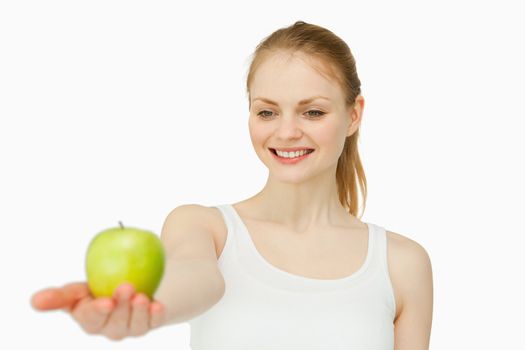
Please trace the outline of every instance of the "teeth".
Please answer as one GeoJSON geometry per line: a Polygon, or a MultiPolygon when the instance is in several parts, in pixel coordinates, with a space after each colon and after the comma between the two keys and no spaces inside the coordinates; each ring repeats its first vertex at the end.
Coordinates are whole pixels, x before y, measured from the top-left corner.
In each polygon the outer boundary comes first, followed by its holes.
{"type": "Polygon", "coordinates": [[[282,152],[278,150],[276,150],[277,155],[284,158],[295,158],[311,152],[312,151],[304,150],[293,152],[282,152]]]}

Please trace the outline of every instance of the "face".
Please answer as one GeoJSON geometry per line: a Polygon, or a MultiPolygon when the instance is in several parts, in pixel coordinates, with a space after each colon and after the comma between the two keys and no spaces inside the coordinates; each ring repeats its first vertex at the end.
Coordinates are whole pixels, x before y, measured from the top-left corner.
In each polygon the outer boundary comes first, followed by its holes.
{"type": "Polygon", "coordinates": [[[269,57],[257,69],[250,87],[250,105],[249,128],[252,144],[259,158],[269,168],[270,176],[283,182],[299,183],[309,178],[325,173],[335,174],[338,159],[343,150],[345,139],[356,130],[360,121],[360,114],[346,107],[342,90],[336,82],[321,74],[307,61],[305,56],[280,53],[269,57]],[[270,149],[293,148],[293,147],[310,148],[315,150],[297,162],[285,163],[279,161],[270,149]],[[304,103],[299,102],[315,98],[304,103]]]}

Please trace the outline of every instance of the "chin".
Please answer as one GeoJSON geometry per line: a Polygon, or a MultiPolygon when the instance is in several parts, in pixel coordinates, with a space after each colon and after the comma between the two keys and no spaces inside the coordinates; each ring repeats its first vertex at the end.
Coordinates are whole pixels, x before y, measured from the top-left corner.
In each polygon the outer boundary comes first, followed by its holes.
{"type": "Polygon", "coordinates": [[[294,173],[291,171],[288,173],[281,172],[277,171],[273,172],[270,169],[270,172],[269,177],[274,181],[281,182],[279,183],[294,184],[299,184],[304,183],[312,179],[313,176],[305,173],[306,172],[298,172],[294,173]]]}

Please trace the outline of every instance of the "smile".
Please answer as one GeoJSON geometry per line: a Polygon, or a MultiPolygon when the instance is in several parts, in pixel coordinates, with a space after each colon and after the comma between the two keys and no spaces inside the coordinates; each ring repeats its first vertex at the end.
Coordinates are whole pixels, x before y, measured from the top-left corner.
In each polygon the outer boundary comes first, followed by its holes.
{"type": "Polygon", "coordinates": [[[295,156],[290,157],[286,157],[286,153],[285,151],[285,156],[279,156],[276,151],[276,150],[271,148],[269,149],[272,154],[273,158],[279,161],[280,163],[285,164],[295,164],[299,162],[304,159],[308,158],[310,154],[314,152],[314,150],[308,150],[304,152],[299,152],[299,154],[296,158],[295,156]]]}

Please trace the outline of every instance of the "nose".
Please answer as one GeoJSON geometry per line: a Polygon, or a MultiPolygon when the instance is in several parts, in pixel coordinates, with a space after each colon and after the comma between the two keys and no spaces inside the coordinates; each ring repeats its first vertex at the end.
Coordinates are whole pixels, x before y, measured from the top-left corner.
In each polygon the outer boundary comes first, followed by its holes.
{"type": "Polygon", "coordinates": [[[278,124],[276,132],[276,136],[281,139],[291,139],[300,138],[303,132],[302,131],[299,118],[294,115],[282,116],[284,117],[279,118],[278,124]]]}

